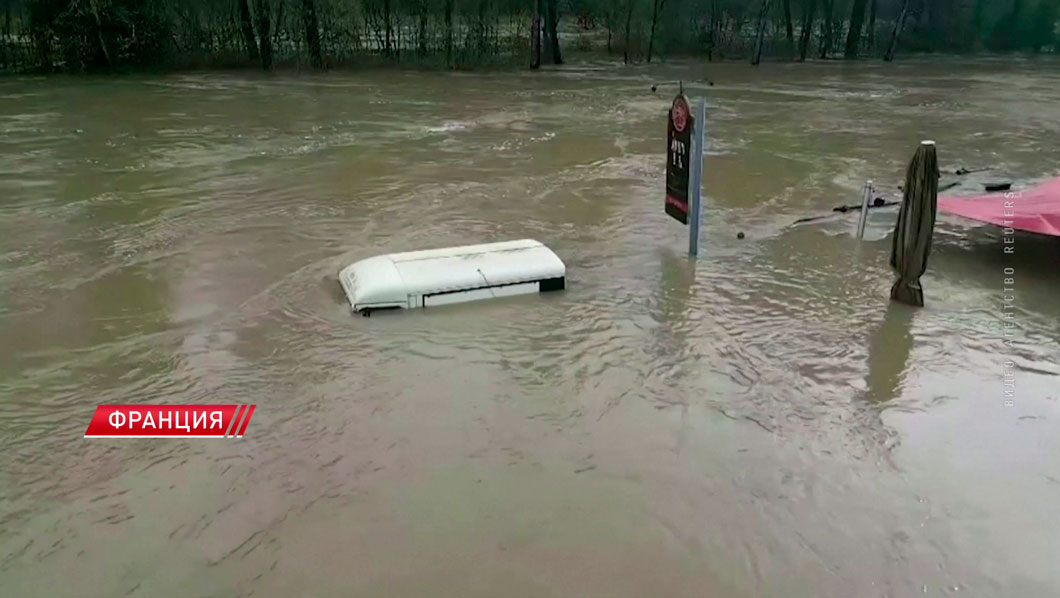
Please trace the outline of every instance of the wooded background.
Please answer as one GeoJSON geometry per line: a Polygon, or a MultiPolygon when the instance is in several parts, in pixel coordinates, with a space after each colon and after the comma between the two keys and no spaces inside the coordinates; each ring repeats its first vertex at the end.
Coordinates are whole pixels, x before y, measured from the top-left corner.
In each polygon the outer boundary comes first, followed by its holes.
{"type": "Polygon", "coordinates": [[[0,71],[89,71],[105,69],[255,66],[266,70],[281,66],[316,68],[385,63],[461,68],[504,63],[532,65],[531,27],[535,14],[541,17],[543,63],[559,63],[571,52],[601,52],[631,61],[653,61],[665,56],[694,55],[708,59],[795,60],[830,58],[892,58],[895,52],[965,53],[991,51],[1056,52],[1059,0],[707,0],[0,0],[0,71]]]}

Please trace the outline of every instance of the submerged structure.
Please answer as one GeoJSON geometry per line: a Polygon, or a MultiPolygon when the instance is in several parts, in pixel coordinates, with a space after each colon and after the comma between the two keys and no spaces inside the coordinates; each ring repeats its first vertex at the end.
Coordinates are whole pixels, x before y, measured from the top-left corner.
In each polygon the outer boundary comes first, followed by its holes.
{"type": "Polygon", "coordinates": [[[1011,228],[1033,233],[1052,236],[1060,236],[1060,176],[1046,181],[1031,189],[962,197],[940,197],[938,201],[939,210],[949,213],[1006,228],[1011,228]]]}
{"type": "Polygon", "coordinates": [[[339,274],[339,280],[353,310],[367,316],[374,310],[423,308],[493,298],[565,289],[565,265],[553,251],[538,241],[525,239],[515,241],[382,255],[359,261],[343,269],[339,274]]]}

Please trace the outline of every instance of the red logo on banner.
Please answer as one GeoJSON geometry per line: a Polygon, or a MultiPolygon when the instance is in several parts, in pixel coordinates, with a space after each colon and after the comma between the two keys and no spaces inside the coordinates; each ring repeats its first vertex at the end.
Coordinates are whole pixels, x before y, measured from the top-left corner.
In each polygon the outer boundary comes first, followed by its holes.
{"type": "Polygon", "coordinates": [[[256,405],[99,405],[85,433],[85,438],[241,438],[248,426],[256,405]]]}
{"type": "Polygon", "coordinates": [[[684,131],[686,127],[689,115],[689,108],[686,100],[682,97],[678,97],[674,102],[672,108],[672,120],[675,130],[680,133],[684,131]]]}

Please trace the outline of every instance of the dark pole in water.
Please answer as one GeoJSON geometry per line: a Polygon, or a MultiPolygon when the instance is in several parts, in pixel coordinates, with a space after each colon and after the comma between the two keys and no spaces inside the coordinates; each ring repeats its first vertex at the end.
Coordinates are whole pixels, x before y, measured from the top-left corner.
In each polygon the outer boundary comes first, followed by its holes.
{"type": "Polygon", "coordinates": [[[857,229],[857,239],[863,239],[864,235],[865,226],[867,222],[867,215],[869,207],[869,202],[873,199],[874,193],[873,183],[870,179],[865,185],[863,191],[863,199],[857,229]]]}
{"type": "Polygon", "coordinates": [[[706,138],[705,134],[706,102],[704,98],[700,97],[697,103],[696,115],[693,123],[691,177],[689,225],[689,254],[694,257],[698,255],[699,236],[701,223],[701,195],[704,149],[706,138]]]}

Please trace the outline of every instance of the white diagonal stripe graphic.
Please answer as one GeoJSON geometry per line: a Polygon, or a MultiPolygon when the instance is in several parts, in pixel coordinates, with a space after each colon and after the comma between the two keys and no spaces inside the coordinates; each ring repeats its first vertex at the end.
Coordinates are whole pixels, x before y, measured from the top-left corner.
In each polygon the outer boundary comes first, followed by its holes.
{"type": "Polygon", "coordinates": [[[242,425],[242,421],[246,416],[249,411],[249,405],[239,405],[243,408],[241,414],[239,414],[237,423],[232,429],[232,437],[236,437],[242,425]]]}
{"type": "Polygon", "coordinates": [[[235,423],[239,418],[240,411],[243,407],[243,405],[237,405],[237,408],[230,423],[225,432],[224,437],[229,437],[229,432],[232,430],[235,423]]]}

